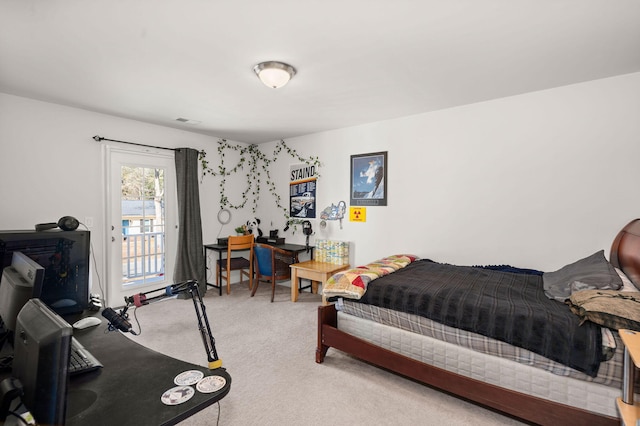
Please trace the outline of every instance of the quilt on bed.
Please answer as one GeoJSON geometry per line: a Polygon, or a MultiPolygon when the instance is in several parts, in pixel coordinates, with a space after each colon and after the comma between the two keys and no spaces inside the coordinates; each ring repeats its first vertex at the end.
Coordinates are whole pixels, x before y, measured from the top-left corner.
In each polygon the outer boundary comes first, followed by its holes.
{"type": "Polygon", "coordinates": [[[580,318],[572,313],[567,306],[546,296],[540,275],[521,274],[471,267],[442,264],[426,260],[418,260],[395,272],[371,282],[359,302],[422,316],[447,325],[491,337],[529,350],[592,376],[596,376],[600,364],[602,339],[599,327],[589,322],[580,325],[580,318]]]}
{"type": "Polygon", "coordinates": [[[417,260],[418,256],[402,254],[396,255],[388,256],[365,265],[339,272],[332,276],[323,287],[323,295],[328,298],[335,297],[345,297],[355,299],[360,298],[366,291],[369,284],[373,281],[381,277],[391,274],[400,269],[417,260]]]}

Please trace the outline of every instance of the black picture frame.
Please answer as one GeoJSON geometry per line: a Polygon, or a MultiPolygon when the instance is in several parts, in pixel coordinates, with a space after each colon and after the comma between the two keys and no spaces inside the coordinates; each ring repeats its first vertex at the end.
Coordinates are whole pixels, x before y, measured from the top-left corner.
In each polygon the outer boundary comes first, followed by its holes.
{"type": "Polygon", "coordinates": [[[387,151],[363,154],[351,155],[350,192],[350,204],[354,206],[386,206],[388,193],[387,187],[388,161],[387,151]]]}

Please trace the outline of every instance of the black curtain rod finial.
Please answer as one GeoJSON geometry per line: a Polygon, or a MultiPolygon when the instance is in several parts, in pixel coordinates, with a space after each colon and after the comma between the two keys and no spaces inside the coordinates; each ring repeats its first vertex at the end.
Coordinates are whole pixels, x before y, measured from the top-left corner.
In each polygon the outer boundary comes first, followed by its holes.
{"type": "Polygon", "coordinates": [[[104,138],[97,135],[93,137],[94,140],[99,142],[103,140],[104,138]]]}

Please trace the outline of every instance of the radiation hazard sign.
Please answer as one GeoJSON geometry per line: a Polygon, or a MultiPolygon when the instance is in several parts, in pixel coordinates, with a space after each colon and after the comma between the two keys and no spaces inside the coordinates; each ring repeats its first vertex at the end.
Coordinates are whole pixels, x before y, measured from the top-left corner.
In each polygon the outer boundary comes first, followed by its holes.
{"type": "Polygon", "coordinates": [[[353,222],[366,222],[366,207],[355,207],[351,206],[350,209],[350,221],[353,222]]]}

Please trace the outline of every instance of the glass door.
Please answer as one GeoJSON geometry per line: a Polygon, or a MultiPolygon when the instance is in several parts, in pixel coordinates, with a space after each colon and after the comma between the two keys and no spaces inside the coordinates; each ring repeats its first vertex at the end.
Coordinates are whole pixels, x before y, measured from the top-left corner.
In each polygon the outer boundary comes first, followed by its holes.
{"type": "Polygon", "coordinates": [[[111,149],[109,154],[110,162],[109,208],[111,224],[108,229],[110,242],[108,266],[109,274],[108,299],[110,305],[121,306],[127,296],[164,287],[172,283],[176,238],[176,203],[174,161],[172,155],[153,154],[111,149]]]}

